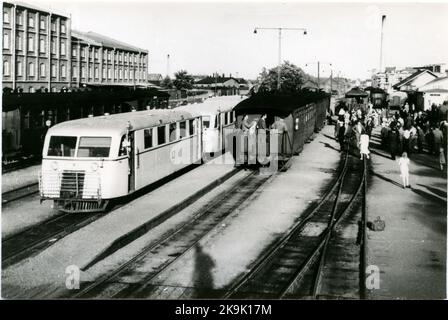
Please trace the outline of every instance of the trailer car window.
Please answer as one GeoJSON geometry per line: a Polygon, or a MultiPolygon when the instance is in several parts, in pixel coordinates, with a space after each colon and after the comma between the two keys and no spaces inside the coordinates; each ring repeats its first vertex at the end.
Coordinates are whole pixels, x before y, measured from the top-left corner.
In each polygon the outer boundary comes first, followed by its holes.
{"type": "Polygon", "coordinates": [[[145,149],[153,147],[152,138],[153,140],[153,134],[152,130],[154,129],[150,128],[152,129],[145,129],[144,132],[144,147],[145,149]]]}
{"type": "Polygon", "coordinates": [[[111,144],[111,137],[81,137],[80,140],[77,155],[79,157],[109,157],[110,148],[111,144]]]}
{"type": "Polygon", "coordinates": [[[177,137],[176,136],[176,128],[177,124],[175,123],[171,123],[169,126],[169,142],[171,142],[176,141],[177,137]]]}
{"type": "Polygon", "coordinates": [[[157,128],[158,141],[158,145],[164,144],[166,142],[165,131],[165,126],[162,126],[157,128]]]}
{"type": "Polygon", "coordinates": [[[190,136],[193,135],[194,135],[194,120],[192,119],[193,120],[189,120],[189,132],[190,136]]]}
{"type": "Polygon", "coordinates": [[[188,136],[188,132],[186,130],[186,121],[182,121],[181,123],[180,121],[180,138],[186,137],[188,136]]]}
{"type": "Polygon", "coordinates": [[[210,117],[208,116],[204,116],[202,119],[203,128],[208,128],[206,129],[210,128],[210,117]]]}
{"type": "Polygon", "coordinates": [[[47,155],[50,156],[73,157],[74,158],[77,139],[77,137],[67,136],[51,136],[47,155]]]}

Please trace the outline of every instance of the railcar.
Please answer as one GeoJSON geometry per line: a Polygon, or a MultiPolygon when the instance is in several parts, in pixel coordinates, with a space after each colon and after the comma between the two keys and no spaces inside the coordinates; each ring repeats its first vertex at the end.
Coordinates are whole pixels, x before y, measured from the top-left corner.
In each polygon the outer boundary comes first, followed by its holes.
{"type": "Polygon", "coordinates": [[[103,211],[112,199],[126,196],[167,176],[193,163],[200,163],[202,152],[201,134],[202,124],[200,117],[183,110],[150,110],[87,118],[64,122],[49,129],[44,142],[42,166],[39,176],[39,187],[41,200],[53,200],[59,210],[67,212],[90,212],[103,211]]]}
{"type": "Polygon", "coordinates": [[[223,96],[210,98],[200,104],[191,104],[177,108],[177,110],[184,110],[201,117],[202,125],[203,158],[208,158],[209,155],[213,157],[214,155],[219,154],[224,150],[226,150],[228,138],[232,133],[236,121],[233,109],[242,99],[240,96],[223,96]]]}

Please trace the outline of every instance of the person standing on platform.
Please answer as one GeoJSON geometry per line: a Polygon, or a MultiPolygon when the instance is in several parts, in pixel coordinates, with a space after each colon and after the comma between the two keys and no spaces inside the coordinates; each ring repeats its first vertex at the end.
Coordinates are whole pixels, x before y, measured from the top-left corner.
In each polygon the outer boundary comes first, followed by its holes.
{"type": "Polygon", "coordinates": [[[344,123],[341,123],[339,127],[338,138],[338,139],[340,146],[340,150],[342,153],[345,149],[344,145],[345,141],[345,135],[346,129],[344,123]]]}
{"type": "Polygon", "coordinates": [[[364,156],[365,155],[368,160],[369,158],[369,152],[370,154],[369,147],[369,135],[364,132],[363,132],[360,137],[360,159],[363,160],[364,156]]]}
{"type": "Polygon", "coordinates": [[[399,145],[399,133],[395,125],[391,129],[389,136],[389,144],[391,156],[391,159],[394,160],[396,159],[396,154],[398,153],[399,145]]]}
{"type": "Polygon", "coordinates": [[[441,171],[445,170],[444,169],[445,164],[446,166],[446,162],[444,148],[441,147],[439,153],[439,162],[441,171]]]}
{"type": "Polygon", "coordinates": [[[403,184],[403,188],[405,189],[406,187],[411,188],[410,184],[409,183],[409,167],[410,161],[408,157],[406,152],[403,152],[402,156],[399,160],[398,162],[400,169],[400,173],[402,178],[403,184]]]}
{"type": "Polygon", "coordinates": [[[435,127],[433,131],[433,149],[435,154],[437,154],[437,151],[438,153],[440,149],[443,144],[443,134],[441,130],[437,127],[435,127]]]}

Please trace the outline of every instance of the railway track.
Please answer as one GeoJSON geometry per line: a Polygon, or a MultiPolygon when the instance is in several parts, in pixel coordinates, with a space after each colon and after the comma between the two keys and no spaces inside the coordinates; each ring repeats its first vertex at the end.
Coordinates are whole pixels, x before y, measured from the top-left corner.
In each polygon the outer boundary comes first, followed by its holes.
{"type": "Polygon", "coordinates": [[[74,298],[125,298],[146,297],[155,289],[150,283],[182,257],[195,248],[200,241],[228,216],[244,203],[249,197],[254,195],[273,175],[261,175],[253,172],[241,179],[224,193],[216,197],[207,205],[195,213],[194,217],[187,222],[179,226],[173,231],[161,237],[155,242],[147,246],[137,255],[117,268],[94,281],[83,285],[81,291],[75,294],[74,298]]]}
{"type": "Polygon", "coordinates": [[[37,182],[33,183],[2,193],[2,205],[30,196],[38,193],[39,191],[39,187],[37,182]]]}
{"type": "Polygon", "coordinates": [[[5,268],[14,264],[48,247],[58,240],[75,231],[85,226],[108,212],[100,212],[102,213],[84,215],[68,213],[60,214],[43,222],[8,237],[2,240],[2,267],[5,268]]]}
{"type": "Polygon", "coordinates": [[[365,210],[359,215],[359,206],[363,200],[365,188],[366,164],[346,153],[343,168],[335,182],[319,204],[312,210],[305,214],[304,218],[295,225],[289,233],[275,243],[258,259],[250,267],[249,271],[242,275],[227,288],[222,298],[322,298],[326,297],[337,298],[343,297],[350,291],[350,298],[357,297],[364,298],[365,242],[365,210]]]}

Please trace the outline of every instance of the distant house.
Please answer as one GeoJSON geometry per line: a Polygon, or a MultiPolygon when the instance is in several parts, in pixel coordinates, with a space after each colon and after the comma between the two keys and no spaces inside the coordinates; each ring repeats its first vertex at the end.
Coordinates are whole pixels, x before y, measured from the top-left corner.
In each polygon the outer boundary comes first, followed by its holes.
{"type": "Polygon", "coordinates": [[[160,86],[163,79],[163,76],[161,74],[157,73],[151,73],[149,74],[148,75],[148,82],[155,85],[160,86]]]}
{"type": "Polygon", "coordinates": [[[419,91],[423,92],[424,106],[424,110],[429,110],[432,104],[438,105],[442,104],[446,101],[448,101],[448,76],[438,78],[431,81],[419,88],[419,91]]]}
{"type": "Polygon", "coordinates": [[[194,87],[198,89],[206,89],[215,91],[217,95],[233,95],[240,94],[242,90],[249,90],[247,81],[242,78],[238,78],[221,76],[208,76],[194,83],[194,87]]]}

